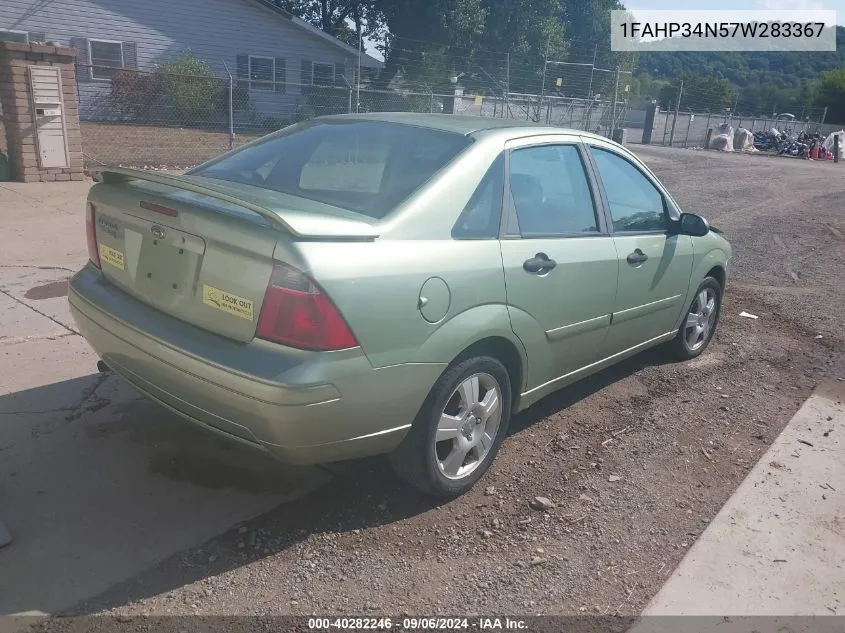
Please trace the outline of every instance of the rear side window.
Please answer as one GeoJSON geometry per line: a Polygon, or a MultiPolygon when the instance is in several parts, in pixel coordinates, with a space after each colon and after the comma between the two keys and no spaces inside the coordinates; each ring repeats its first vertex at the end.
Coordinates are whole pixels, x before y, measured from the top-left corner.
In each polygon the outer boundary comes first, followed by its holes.
{"type": "Polygon", "coordinates": [[[408,125],[377,121],[352,120],[348,121],[314,121],[294,126],[223,158],[193,170],[190,174],[260,187],[307,198],[376,218],[382,218],[452,160],[471,143],[471,139],[462,135],[408,125]]]}
{"type": "Polygon", "coordinates": [[[459,218],[452,232],[453,237],[459,239],[484,239],[495,238],[499,235],[504,185],[504,155],[500,154],[490,167],[459,218]]]}
{"type": "Polygon", "coordinates": [[[572,145],[543,145],[513,150],[510,159],[510,186],[521,234],[527,237],[534,235],[555,235],[599,232],[594,203],[584,166],[578,149],[572,145]]]}
{"type": "Polygon", "coordinates": [[[636,231],[664,231],[667,227],[663,197],[657,188],[633,164],[613,152],[593,147],[592,151],[600,177],[608,199],[613,223],[613,228],[615,232],[636,231]]]}

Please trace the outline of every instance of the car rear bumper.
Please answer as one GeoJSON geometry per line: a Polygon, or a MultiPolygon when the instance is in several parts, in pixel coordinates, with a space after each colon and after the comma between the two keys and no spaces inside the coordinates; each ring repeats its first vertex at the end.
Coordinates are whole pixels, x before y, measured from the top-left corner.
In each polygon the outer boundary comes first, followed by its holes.
{"type": "Polygon", "coordinates": [[[236,440],[269,451],[285,461],[302,464],[326,462],[384,453],[400,443],[434,382],[445,367],[438,364],[404,364],[374,369],[360,348],[335,352],[311,353],[259,340],[246,344],[221,337],[157,311],[111,285],[95,267],[88,265],[71,280],[69,292],[70,310],[81,333],[109,367],[149,397],[192,422],[236,440]]]}

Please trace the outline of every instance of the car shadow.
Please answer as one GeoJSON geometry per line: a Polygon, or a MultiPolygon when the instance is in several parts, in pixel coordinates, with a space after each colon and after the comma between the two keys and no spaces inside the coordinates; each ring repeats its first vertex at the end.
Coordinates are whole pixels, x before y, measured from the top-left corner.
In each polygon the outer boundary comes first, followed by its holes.
{"type": "MultiPolygon", "coordinates": [[[[301,498],[282,505],[253,520],[236,525],[223,535],[179,553],[91,599],[78,604],[68,615],[84,615],[127,604],[176,589],[283,552],[314,535],[343,534],[394,523],[422,514],[449,503],[425,496],[397,479],[385,458],[378,457],[321,466],[333,477],[330,483],[301,498]]],[[[544,418],[576,403],[646,367],[672,362],[660,349],[644,352],[549,396],[513,418],[510,434],[517,434],[544,418]]]]}

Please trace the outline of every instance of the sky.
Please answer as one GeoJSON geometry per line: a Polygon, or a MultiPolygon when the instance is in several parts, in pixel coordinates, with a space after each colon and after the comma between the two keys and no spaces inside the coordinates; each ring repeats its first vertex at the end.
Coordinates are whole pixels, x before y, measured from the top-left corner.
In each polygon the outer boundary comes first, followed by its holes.
{"type": "Polygon", "coordinates": [[[820,9],[835,10],[837,14],[837,24],[845,26],[845,0],[708,0],[704,2],[700,0],[623,0],[623,4],[630,9],[654,10],[685,9],[696,9],[719,10],[723,9],[740,10],[768,9],[773,10],[797,10],[820,9]]]}

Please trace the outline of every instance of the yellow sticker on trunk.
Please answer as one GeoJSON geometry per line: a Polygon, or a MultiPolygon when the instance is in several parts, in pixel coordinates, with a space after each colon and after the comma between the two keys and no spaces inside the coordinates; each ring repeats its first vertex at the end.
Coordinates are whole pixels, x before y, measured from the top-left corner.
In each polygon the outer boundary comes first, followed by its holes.
{"type": "Polygon", "coordinates": [[[245,319],[254,320],[254,301],[240,297],[227,292],[207,285],[203,285],[203,303],[214,308],[245,319]]]}
{"type": "Polygon", "coordinates": [[[99,247],[99,253],[101,261],[103,261],[117,268],[122,271],[125,267],[124,256],[123,252],[114,249],[100,242],[99,247]]]}

